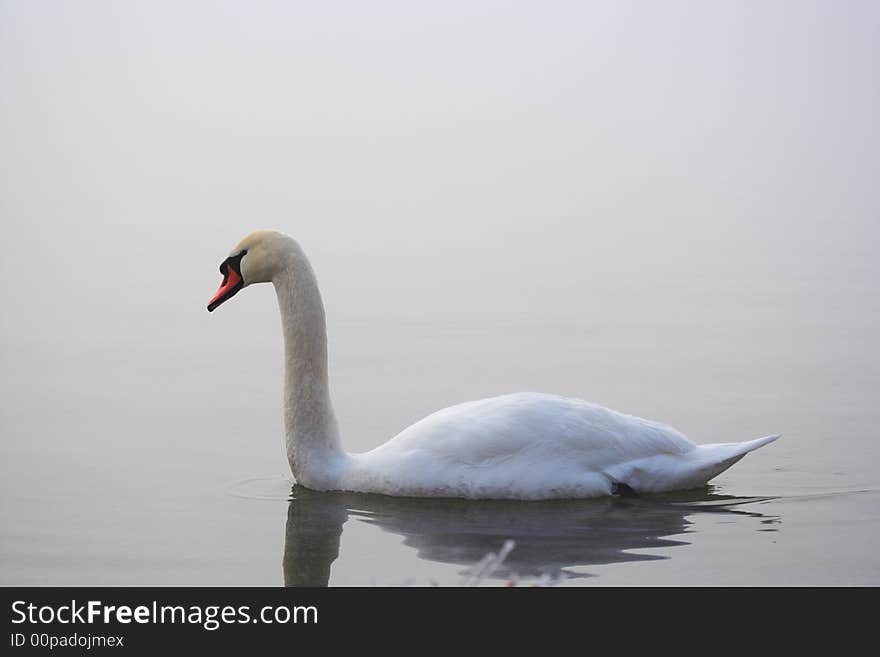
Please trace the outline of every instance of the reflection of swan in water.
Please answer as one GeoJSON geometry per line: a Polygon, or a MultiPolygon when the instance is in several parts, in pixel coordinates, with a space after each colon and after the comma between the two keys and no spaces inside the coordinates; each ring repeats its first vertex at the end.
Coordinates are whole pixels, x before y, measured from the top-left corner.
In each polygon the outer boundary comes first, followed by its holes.
{"type": "Polygon", "coordinates": [[[283,567],[286,586],[327,586],[331,565],[338,555],[343,524],[351,516],[403,537],[405,545],[414,548],[421,559],[465,566],[476,564],[488,553],[497,552],[507,538],[515,540],[515,547],[492,577],[501,579],[542,577],[563,578],[587,576],[566,570],[571,567],[666,558],[660,555],[630,551],[687,544],[685,540],[668,538],[688,532],[689,516],[701,512],[746,514],[771,523],[776,520],[759,513],[736,510],[734,506],[757,500],[712,494],[708,488],[673,495],[537,502],[399,498],[351,493],[317,493],[296,485],[288,509],[283,567]]]}

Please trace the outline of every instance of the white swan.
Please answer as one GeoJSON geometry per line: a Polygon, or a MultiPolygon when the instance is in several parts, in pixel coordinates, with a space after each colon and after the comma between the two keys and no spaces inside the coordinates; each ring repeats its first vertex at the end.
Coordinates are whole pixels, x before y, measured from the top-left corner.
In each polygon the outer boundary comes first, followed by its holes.
{"type": "Polygon", "coordinates": [[[650,492],[686,489],[703,485],[748,453],[779,438],[775,435],[741,443],[697,445],[667,425],[625,415],[584,401],[537,393],[518,393],[466,403],[443,409],[417,422],[381,446],[364,453],[350,454],[343,451],[329,394],[325,313],[314,274],[304,252],[291,237],[276,231],[259,230],[245,236],[219,268],[225,279],[207,307],[210,312],[250,283],[273,282],[280,306],[285,348],[284,418],[288,459],[297,483],[309,488],[419,497],[536,499],[593,497],[623,492],[650,492]]]}

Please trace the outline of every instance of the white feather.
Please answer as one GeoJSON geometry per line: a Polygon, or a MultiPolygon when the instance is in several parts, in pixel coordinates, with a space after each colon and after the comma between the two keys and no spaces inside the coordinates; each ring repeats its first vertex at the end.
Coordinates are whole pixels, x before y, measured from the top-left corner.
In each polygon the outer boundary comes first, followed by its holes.
{"type": "Polygon", "coordinates": [[[706,483],[748,452],[777,437],[742,443],[697,446],[670,426],[626,415],[580,400],[539,393],[520,393],[466,403],[443,409],[414,424],[383,445],[367,453],[353,455],[340,485],[347,490],[409,496],[534,499],[591,497],[611,494],[615,483],[623,483],[640,493],[692,488],[706,483]]]}
{"type": "Polygon", "coordinates": [[[401,496],[523,499],[576,498],[609,495],[619,483],[639,492],[667,491],[701,486],[753,450],[777,439],[777,435],[742,443],[696,445],[670,426],[619,413],[581,400],[540,393],[520,393],[474,401],[443,409],[412,425],[386,443],[367,453],[347,454],[342,448],[329,394],[324,310],[313,271],[297,242],[277,231],[258,231],[247,236],[232,252],[248,251],[240,262],[244,285],[270,281],[275,285],[281,312],[285,344],[285,379],[284,412],[288,458],[297,483],[318,490],[343,490],[401,496]]]}

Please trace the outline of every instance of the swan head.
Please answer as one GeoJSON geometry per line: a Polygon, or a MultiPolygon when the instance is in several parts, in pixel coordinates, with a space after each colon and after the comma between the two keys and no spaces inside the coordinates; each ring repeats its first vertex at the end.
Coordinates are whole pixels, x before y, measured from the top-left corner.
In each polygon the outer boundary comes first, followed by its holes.
{"type": "Polygon", "coordinates": [[[223,279],[219,288],[208,304],[207,310],[211,312],[247,286],[256,283],[271,282],[276,273],[284,267],[287,254],[295,244],[294,240],[286,234],[272,230],[257,230],[247,235],[231,250],[230,254],[219,266],[223,279]]]}

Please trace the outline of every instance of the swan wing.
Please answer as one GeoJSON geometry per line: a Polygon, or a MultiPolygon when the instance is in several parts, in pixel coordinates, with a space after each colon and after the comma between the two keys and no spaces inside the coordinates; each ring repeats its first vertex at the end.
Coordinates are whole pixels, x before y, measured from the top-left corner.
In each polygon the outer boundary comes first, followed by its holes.
{"type": "Polygon", "coordinates": [[[639,462],[661,455],[679,456],[696,449],[694,443],[669,426],[620,413],[585,401],[540,393],[520,393],[470,402],[443,409],[410,426],[385,444],[366,454],[356,455],[349,488],[356,490],[376,490],[392,494],[469,497],[515,497],[529,499],[552,497],[579,497],[609,494],[615,481],[608,471],[621,464],[639,462]]]}
{"type": "Polygon", "coordinates": [[[483,467],[494,462],[525,454],[572,458],[594,467],[605,463],[641,458],[667,452],[679,453],[691,450],[696,446],[683,435],[669,426],[620,413],[586,401],[539,393],[519,393],[469,402],[443,409],[410,426],[382,447],[391,450],[424,450],[440,458],[476,467],[483,467]]]}

